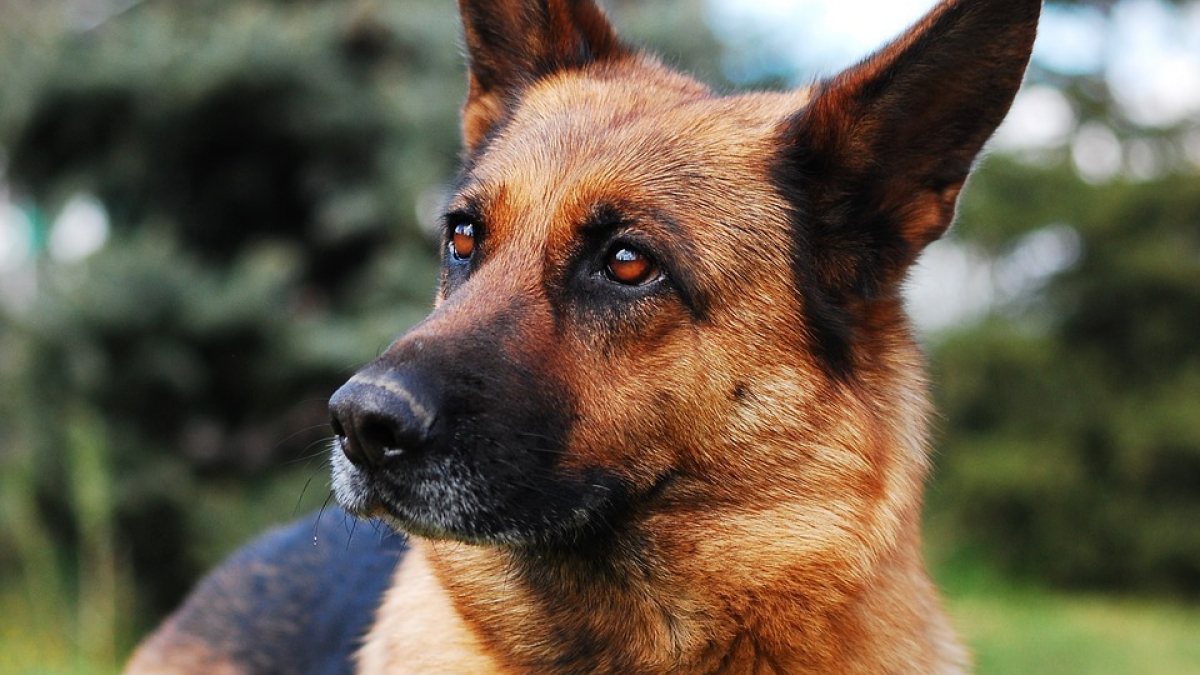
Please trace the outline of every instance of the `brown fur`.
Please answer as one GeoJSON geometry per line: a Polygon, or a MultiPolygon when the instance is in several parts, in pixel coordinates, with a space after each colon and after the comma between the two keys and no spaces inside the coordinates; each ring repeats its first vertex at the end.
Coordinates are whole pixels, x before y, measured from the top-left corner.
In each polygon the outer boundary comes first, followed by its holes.
{"type": "Polygon", "coordinates": [[[415,536],[360,655],[360,673],[716,674],[801,673],[963,673],[968,664],[922,563],[919,528],[922,486],[927,474],[927,403],[920,356],[904,315],[898,287],[922,248],[947,230],[971,163],[1007,110],[1024,73],[1041,4],[1035,0],[947,0],[897,42],[838,77],[801,91],[723,96],[621,44],[591,0],[460,0],[472,70],[464,115],[465,165],[447,209],[447,223],[470,222],[476,229],[476,253],[457,267],[449,259],[436,309],[334,398],[342,453],[335,453],[335,490],[348,510],[382,517],[415,536]],[[634,290],[611,287],[596,262],[613,242],[631,242],[662,265],[662,283],[634,290]],[[549,503],[522,501],[529,490],[549,503]],[[411,482],[425,492],[396,492],[411,482]]]}

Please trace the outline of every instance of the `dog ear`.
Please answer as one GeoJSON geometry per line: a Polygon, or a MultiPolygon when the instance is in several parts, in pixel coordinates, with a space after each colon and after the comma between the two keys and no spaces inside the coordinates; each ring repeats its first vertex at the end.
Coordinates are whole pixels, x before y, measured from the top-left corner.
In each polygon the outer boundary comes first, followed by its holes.
{"type": "Polygon", "coordinates": [[[816,284],[830,303],[843,304],[893,292],[922,249],[945,232],[954,217],[957,198],[978,153],[1005,116],[1021,84],[1035,37],[1042,0],[946,0],[904,35],[863,62],[816,86],[809,104],[785,123],[782,130],[783,150],[775,167],[776,180],[794,207],[799,284],[816,284]]]}
{"type": "Polygon", "coordinates": [[[582,68],[594,62],[619,59],[627,54],[601,9],[591,0],[459,0],[469,61],[469,91],[463,114],[463,136],[468,152],[475,152],[484,137],[508,116],[510,103],[523,88],[550,74],[563,70],[582,68]]]}

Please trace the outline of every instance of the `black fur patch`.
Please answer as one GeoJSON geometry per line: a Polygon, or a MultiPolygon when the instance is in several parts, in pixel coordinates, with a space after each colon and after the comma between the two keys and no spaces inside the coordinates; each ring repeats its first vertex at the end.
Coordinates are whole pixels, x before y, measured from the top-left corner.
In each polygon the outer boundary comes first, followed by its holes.
{"type": "Polygon", "coordinates": [[[238,551],[200,583],[170,620],[173,632],[204,643],[241,666],[247,675],[351,675],[354,671],[353,656],[362,644],[393,573],[405,550],[404,538],[381,525],[358,521],[339,508],[333,507],[268,533],[238,551]]]}
{"type": "Polygon", "coordinates": [[[830,286],[829,280],[836,274],[843,275],[856,267],[853,262],[835,259],[832,253],[821,249],[821,243],[830,239],[830,230],[835,229],[834,214],[822,213],[813,206],[813,191],[818,185],[809,176],[820,175],[823,157],[806,155],[807,148],[797,143],[790,130],[784,133],[784,150],[777,159],[771,170],[772,180],[788,204],[791,235],[791,258],[794,282],[801,302],[809,348],[828,375],[838,381],[848,381],[854,374],[854,346],[858,327],[853,313],[846,303],[847,292],[830,286]]]}

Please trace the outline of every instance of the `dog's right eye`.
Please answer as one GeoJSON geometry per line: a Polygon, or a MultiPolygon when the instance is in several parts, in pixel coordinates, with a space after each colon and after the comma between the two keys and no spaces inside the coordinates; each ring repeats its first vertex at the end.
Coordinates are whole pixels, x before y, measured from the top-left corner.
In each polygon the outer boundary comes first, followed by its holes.
{"type": "Polygon", "coordinates": [[[456,260],[461,261],[469,260],[473,256],[476,244],[475,237],[474,225],[470,223],[461,223],[456,225],[451,235],[449,246],[451,256],[456,260]]]}
{"type": "Polygon", "coordinates": [[[618,283],[629,286],[641,286],[657,279],[661,274],[657,265],[649,256],[634,248],[627,246],[616,246],[609,252],[606,264],[606,274],[612,280],[618,283]]]}

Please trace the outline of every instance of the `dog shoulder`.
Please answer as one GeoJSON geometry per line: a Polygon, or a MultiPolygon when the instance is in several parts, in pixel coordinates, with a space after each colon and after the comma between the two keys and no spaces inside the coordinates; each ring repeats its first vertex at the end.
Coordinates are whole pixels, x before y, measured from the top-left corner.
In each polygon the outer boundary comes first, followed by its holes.
{"type": "Polygon", "coordinates": [[[273,530],[235,553],[208,576],[190,594],[182,606],[137,649],[126,670],[128,675],[168,674],[251,675],[274,673],[329,675],[353,673],[354,653],[360,648],[395,569],[406,548],[402,537],[357,521],[340,509],[329,509],[273,530]]]}

